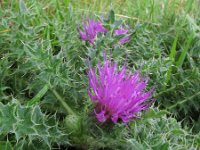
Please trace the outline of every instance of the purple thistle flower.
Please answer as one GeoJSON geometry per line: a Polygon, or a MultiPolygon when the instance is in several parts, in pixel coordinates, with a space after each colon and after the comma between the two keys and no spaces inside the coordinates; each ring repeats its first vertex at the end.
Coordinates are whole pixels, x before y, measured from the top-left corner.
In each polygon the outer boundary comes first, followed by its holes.
{"type": "MultiPolygon", "coordinates": [[[[122,27],[121,28],[114,31],[114,36],[123,35],[127,34],[128,30],[127,30],[122,27]]],[[[123,45],[124,44],[128,42],[129,42],[130,38],[129,34],[128,36],[126,36],[120,39],[119,42],[119,43],[123,45]]]]}
{"type": "Polygon", "coordinates": [[[134,118],[137,118],[137,113],[143,110],[148,109],[153,102],[151,98],[154,87],[150,90],[146,92],[144,91],[147,85],[148,80],[141,77],[139,71],[133,74],[131,73],[127,74],[127,70],[124,65],[121,70],[118,70],[117,64],[113,64],[111,61],[106,59],[106,56],[104,56],[104,63],[102,66],[99,62],[98,67],[98,76],[96,71],[90,67],[88,72],[89,82],[89,88],[88,93],[91,99],[96,104],[95,111],[96,117],[100,122],[104,122],[111,119],[115,123],[120,119],[125,123],[134,118]]]}
{"type": "Polygon", "coordinates": [[[84,31],[83,31],[79,29],[79,32],[81,40],[89,41],[89,43],[94,44],[95,40],[96,37],[98,33],[105,33],[107,32],[106,28],[104,28],[101,21],[87,20],[86,23],[83,23],[83,27],[84,31]]]}

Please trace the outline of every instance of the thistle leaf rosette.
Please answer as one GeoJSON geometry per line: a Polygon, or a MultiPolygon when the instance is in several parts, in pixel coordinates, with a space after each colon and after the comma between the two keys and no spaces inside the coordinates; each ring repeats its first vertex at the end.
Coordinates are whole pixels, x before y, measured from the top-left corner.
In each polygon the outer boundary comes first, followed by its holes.
{"type": "Polygon", "coordinates": [[[96,105],[95,110],[96,117],[100,122],[104,122],[111,119],[115,123],[120,119],[125,123],[129,122],[132,119],[138,117],[138,113],[143,110],[147,110],[155,100],[151,99],[154,87],[147,91],[145,89],[148,83],[148,79],[141,76],[139,71],[137,71],[133,74],[127,69],[125,65],[123,66],[121,70],[118,69],[118,65],[107,59],[104,54],[104,63],[102,66],[99,62],[96,72],[94,68],[90,67],[88,72],[89,84],[89,88],[88,93],[91,99],[96,105]]]}

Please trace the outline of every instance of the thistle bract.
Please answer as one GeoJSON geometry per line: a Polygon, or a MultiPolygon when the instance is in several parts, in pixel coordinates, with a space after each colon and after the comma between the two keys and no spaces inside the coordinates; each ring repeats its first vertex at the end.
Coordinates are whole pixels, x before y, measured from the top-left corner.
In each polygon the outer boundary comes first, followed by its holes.
{"type": "Polygon", "coordinates": [[[115,124],[119,119],[126,123],[132,119],[137,117],[137,113],[141,111],[149,108],[153,101],[151,98],[152,96],[153,87],[151,90],[144,92],[147,85],[148,79],[144,78],[140,75],[139,71],[133,74],[131,72],[127,73],[128,71],[124,65],[120,71],[117,65],[113,63],[104,56],[104,64],[102,65],[99,63],[96,71],[90,67],[88,72],[89,82],[89,88],[88,93],[91,99],[96,105],[95,110],[96,117],[100,122],[104,122],[111,119],[115,124]]]}
{"type": "Polygon", "coordinates": [[[83,23],[83,29],[84,29],[83,31],[79,29],[79,32],[81,40],[84,40],[90,42],[88,43],[94,44],[95,40],[96,37],[98,33],[105,33],[107,32],[106,28],[104,28],[101,21],[87,20],[86,23],[83,23]]]}

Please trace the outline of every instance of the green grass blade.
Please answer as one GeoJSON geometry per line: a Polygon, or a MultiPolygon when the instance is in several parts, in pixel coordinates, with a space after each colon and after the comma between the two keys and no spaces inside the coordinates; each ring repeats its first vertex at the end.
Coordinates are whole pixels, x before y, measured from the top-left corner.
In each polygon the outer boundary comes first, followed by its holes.
{"type": "Polygon", "coordinates": [[[187,41],[186,45],[181,54],[177,62],[176,61],[176,65],[179,69],[179,67],[182,67],[182,65],[185,59],[187,52],[188,51],[193,38],[193,32],[189,37],[187,41]]]}
{"type": "Polygon", "coordinates": [[[179,34],[178,32],[173,43],[172,47],[170,51],[170,57],[169,55],[170,62],[170,66],[167,71],[166,79],[164,85],[165,87],[163,88],[165,88],[170,80],[171,76],[172,69],[173,65],[172,67],[173,63],[174,65],[176,52],[176,47],[179,35],[179,34]]]}
{"type": "Polygon", "coordinates": [[[0,150],[13,150],[11,143],[8,141],[0,141],[0,150]]]}
{"type": "Polygon", "coordinates": [[[175,61],[176,47],[179,35],[179,34],[178,32],[173,43],[172,47],[170,51],[170,59],[173,63],[175,61]]]}
{"type": "Polygon", "coordinates": [[[27,10],[24,0],[20,0],[19,3],[20,12],[23,14],[26,12],[27,12],[27,10]]]}

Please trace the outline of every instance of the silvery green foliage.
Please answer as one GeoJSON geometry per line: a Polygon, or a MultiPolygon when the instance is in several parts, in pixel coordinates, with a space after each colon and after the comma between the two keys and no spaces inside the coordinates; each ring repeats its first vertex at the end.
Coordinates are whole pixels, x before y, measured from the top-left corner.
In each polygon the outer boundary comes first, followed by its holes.
{"type": "Polygon", "coordinates": [[[120,150],[124,149],[131,150],[142,150],[146,149],[153,150],[180,150],[187,149],[196,150],[200,145],[200,141],[199,134],[195,135],[190,131],[186,128],[182,128],[180,123],[174,118],[168,115],[169,112],[155,108],[151,108],[150,110],[145,113],[141,113],[141,118],[133,120],[127,124],[120,122],[114,125],[110,122],[103,123],[99,123],[94,116],[88,117],[87,113],[87,111],[81,114],[81,119],[76,118],[72,116],[67,117],[66,123],[68,123],[67,129],[70,134],[69,137],[71,144],[75,147],[79,149],[96,150],[104,149],[115,150],[120,150]],[[71,125],[69,124],[71,121],[71,125]]]}
{"type": "Polygon", "coordinates": [[[35,106],[29,107],[20,105],[17,101],[13,101],[7,104],[0,103],[0,129],[1,135],[13,135],[15,140],[15,146],[19,148],[27,147],[28,149],[30,145],[30,147],[38,149],[38,148],[47,147],[45,148],[51,147],[52,143],[57,142],[57,144],[62,143],[66,143],[68,142],[67,135],[65,134],[59,129],[58,124],[56,120],[55,115],[49,117],[44,114],[41,110],[39,106],[35,106]],[[38,144],[33,144],[36,143],[38,144]]]}
{"type": "MultiPolygon", "coordinates": [[[[197,135],[192,135],[192,133],[182,128],[180,123],[175,119],[170,117],[168,117],[165,115],[156,115],[160,113],[162,114],[162,112],[151,110],[144,120],[141,120],[132,124],[130,128],[130,131],[135,131],[133,132],[132,132],[130,137],[133,136],[144,148],[145,149],[167,149],[165,150],[172,149],[196,149],[200,146],[199,139],[197,135]]],[[[134,140],[133,138],[133,143],[131,138],[127,140],[132,143],[132,145],[134,144],[134,140]]]]}
{"type": "Polygon", "coordinates": [[[118,124],[112,127],[112,126],[108,127],[102,126],[95,129],[92,134],[94,135],[89,142],[89,146],[91,150],[98,148],[118,149],[119,150],[124,149],[133,150],[131,149],[138,150],[150,149],[155,150],[167,150],[172,149],[170,150],[197,149],[200,145],[200,140],[199,135],[192,135],[192,133],[182,128],[180,123],[175,120],[174,118],[166,116],[165,111],[160,111],[157,109],[152,109],[144,115],[143,118],[134,121],[126,125],[122,124],[118,124]]]}

